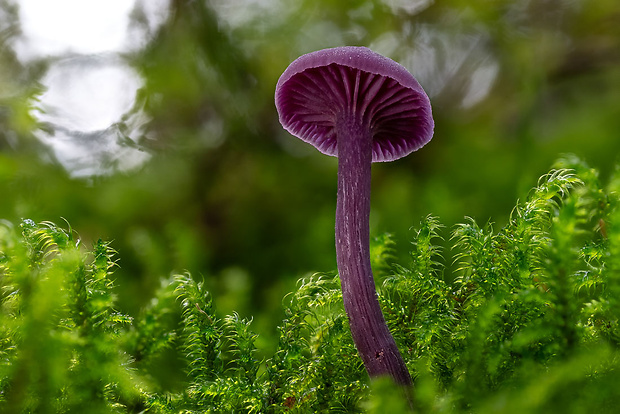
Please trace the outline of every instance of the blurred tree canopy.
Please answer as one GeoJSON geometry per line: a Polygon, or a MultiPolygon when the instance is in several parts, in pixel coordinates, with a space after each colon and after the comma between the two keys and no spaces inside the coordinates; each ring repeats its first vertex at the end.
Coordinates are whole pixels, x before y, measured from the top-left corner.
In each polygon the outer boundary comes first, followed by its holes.
{"type": "Polygon", "coordinates": [[[162,23],[154,27],[148,19],[145,1],[136,1],[130,17],[131,28],[148,34],[141,46],[113,56],[137,73],[140,84],[130,109],[116,123],[90,134],[58,135],[59,128],[41,119],[47,113],[41,102],[49,88],[44,80],[66,59],[76,58],[76,52],[21,60],[18,46],[23,33],[20,1],[0,0],[0,218],[16,222],[23,217],[37,221],[66,219],[85,241],[111,240],[121,259],[117,273],[121,307],[129,313],[136,311],[169,272],[187,270],[203,276],[223,312],[235,309],[245,317],[257,309],[278,312],[281,296],[305,272],[335,270],[334,225],[337,159],[322,155],[281,129],[273,103],[274,84],[287,65],[301,54],[323,48],[345,45],[365,45],[407,66],[430,95],[436,123],[435,136],[428,146],[400,161],[374,165],[371,233],[376,236],[388,232],[404,243],[412,237],[408,229],[429,213],[440,217],[444,223],[455,223],[467,216],[504,225],[512,207],[562,153],[575,153],[608,175],[618,158],[620,137],[620,4],[615,0],[503,0],[475,2],[415,0],[310,1],[172,0],[164,6],[162,23]],[[74,158],[91,167],[88,174],[78,174],[56,148],[59,143],[74,151],[74,158]],[[126,163],[115,151],[139,152],[141,161],[126,163]],[[80,154],[103,158],[96,168],[80,154]]]}

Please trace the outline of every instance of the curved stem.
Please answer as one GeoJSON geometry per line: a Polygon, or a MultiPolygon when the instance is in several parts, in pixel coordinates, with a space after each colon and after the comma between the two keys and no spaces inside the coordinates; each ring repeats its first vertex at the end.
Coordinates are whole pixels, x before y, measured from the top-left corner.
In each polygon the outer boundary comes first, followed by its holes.
{"type": "Polygon", "coordinates": [[[399,384],[411,385],[411,377],[384,319],[378,300],[370,263],[369,242],[370,191],[371,183],[372,139],[369,128],[360,121],[353,119],[345,119],[337,125],[338,149],[338,190],[336,216],[336,243],[337,263],[341,282],[344,306],[350,322],[350,328],[354,342],[370,377],[389,375],[399,384]]]}

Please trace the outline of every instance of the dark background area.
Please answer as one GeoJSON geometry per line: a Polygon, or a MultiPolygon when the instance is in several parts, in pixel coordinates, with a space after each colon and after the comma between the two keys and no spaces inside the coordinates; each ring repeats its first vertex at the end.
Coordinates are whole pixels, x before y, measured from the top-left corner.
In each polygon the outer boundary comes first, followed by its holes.
{"type": "MultiPolygon", "coordinates": [[[[314,271],[335,271],[334,230],[337,160],[319,153],[281,129],[273,101],[275,83],[288,64],[299,55],[323,48],[345,45],[365,45],[407,66],[431,97],[436,126],[433,140],[421,150],[395,162],[373,165],[371,235],[394,234],[399,260],[406,260],[412,228],[427,214],[437,215],[446,226],[445,235],[466,216],[503,227],[517,199],[523,198],[562,153],[574,153],[607,175],[618,161],[620,143],[620,5],[616,0],[482,1],[325,1],[171,1],[161,12],[165,17],[157,27],[150,27],[142,2],[136,2],[129,21],[131,28],[148,33],[141,47],[117,53],[97,55],[97,59],[121,61],[141,80],[131,107],[117,122],[87,135],[74,130],[60,137],[60,126],[44,119],[47,75],[65,60],[79,57],[76,51],[24,60],[18,54],[19,39],[24,36],[19,1],[0,0],[0,218],[17,224],[21,218],[68,222],[87,246],[99,238],[111,240],[119,259],[115,274],[120,310],[135,315],[148,301],[164,276],[187,270],[207,283],[221,312],[237,311],[244,317],[256,315],[259,329],[273,329],[278,322],[281,300],[299,278],[314,271]],[[125,165],[121,156],[109,148],[110,141],[118,151],[133,151],[141,161],[125,165]],[[91,166],[87,173],[74,166],[91,166]],[[74,164],[65,161],[70,153],[74,164]]],[[[87,76],[78,70],[71,77],[87,76]]]]}

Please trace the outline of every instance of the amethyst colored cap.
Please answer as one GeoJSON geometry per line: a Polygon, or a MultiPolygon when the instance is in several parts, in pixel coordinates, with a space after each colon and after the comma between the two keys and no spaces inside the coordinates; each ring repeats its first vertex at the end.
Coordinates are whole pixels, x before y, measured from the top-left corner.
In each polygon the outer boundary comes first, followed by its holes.
{"type": "Polygon", "coordinates": [[[321,152],[333,156],[337,156],[337,138],[334,128],[337,122],[361,122],[370,129],[373,140],[372,162],[391,161],[403,157],[425,145],[432,138],[434,126],[429,98],[415,78],[401,65],[364,47],[347,46],[321,50],[304,55],[292,62],[279,79],[276,87],[275,100],[281,124],[288,132],[313,145],[321,152]]]}

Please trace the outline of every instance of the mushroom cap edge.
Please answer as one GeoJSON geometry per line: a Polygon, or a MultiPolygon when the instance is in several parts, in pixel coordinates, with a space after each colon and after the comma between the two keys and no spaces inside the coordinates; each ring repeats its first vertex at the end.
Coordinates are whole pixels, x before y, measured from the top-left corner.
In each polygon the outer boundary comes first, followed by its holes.
{"type": "Polygon", "coordinates": [[[298,123],[290,123],[291,116],[285,115],[285,94],[288,90],[285,86],[291,79],[305,72],[331,65],[337,65],[370,74],[391,79],[410,91],[417,101],[415,130],[406,131],[405,135],[412,136],[384,137],[373,144],[373,162],[391,161],[403,157],[425,145],[432,138],[434,126],[430,101],[420,84],[406,68],[398,63],[365,47],[348,46],[324,49],[303,55],[294,60],[281,75],[277,83],[275,91],[275,101],[281,124],[291,134],[316,147],[320,152],[332,156],[337,156],[337,147],[335,138],[326,138],[324,133],[316,128],[300,128],[298,123]]]}

